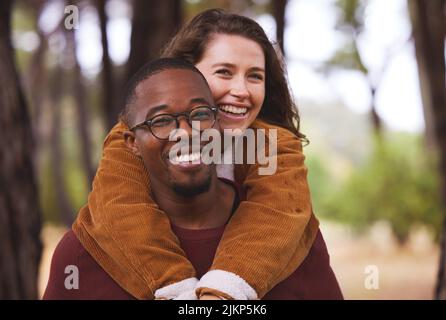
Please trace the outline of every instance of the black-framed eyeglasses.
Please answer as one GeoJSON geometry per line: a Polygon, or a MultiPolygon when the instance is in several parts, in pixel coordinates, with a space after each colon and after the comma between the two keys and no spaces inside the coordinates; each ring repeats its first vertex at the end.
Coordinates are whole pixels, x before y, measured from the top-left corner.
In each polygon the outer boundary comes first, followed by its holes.
{"type": "Polygon", "coordinates": [[[187,120],[188,124],[192,127],[192,122],[195,121],[199,122],[200,126],[200,130],[211,129],[215,123],[218,111],[218,107],[200,106],[186,112],[171,114],[159,114],[143,122],[136,125],[129,130],[133,131],[142,127],[146,127],[151,131],[152,135],[161,140],[168,140],[172,131],[179,128],[179,117],[184,116],[187,120]]]}

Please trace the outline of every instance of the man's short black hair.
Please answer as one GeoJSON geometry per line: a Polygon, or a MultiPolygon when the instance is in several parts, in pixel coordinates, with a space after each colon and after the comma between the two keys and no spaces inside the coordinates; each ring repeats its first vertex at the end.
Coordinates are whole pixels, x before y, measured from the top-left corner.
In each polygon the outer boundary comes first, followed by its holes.
{"type": "Polygon", "coordinates": [[[120,119],[130,128],[134,125],[133,110],[133,103],[136,97],[135,91],[138,84],[147,79],[153,75],[166,70],[175,69],[182,69],[194,71],[201,76],[209,89],[209,87],[205,78],[201,72],[192,64],[184,60],[176,58],[159,58],[151,61],[142,66],[129,81],[126,87],[124,99],[124,108],[120,115],[120,119]]]}

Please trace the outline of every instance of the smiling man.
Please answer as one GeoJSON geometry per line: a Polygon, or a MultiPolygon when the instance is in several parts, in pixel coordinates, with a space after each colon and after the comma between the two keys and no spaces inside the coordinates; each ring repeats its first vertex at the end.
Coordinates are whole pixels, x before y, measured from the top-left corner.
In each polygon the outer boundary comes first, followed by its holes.
{"type": "MultiPolygon", "coordinates": [[[[138,72],[129,86],[123,118],[130,129],[123,134],[126,144],[134,154],[141,158],[149,174],[151,194],[159,208],[159,214],[167,214],[170,224],[153,226],[159,233],[174,231],[185,254],[194,267],[198,278],[202,277],[209,269],[228,220],[244,198],[242,193],[233,182],[218,178],[215,164],[205,164],[200,161],[200,152],[203,144],[199,145],[199,150],[191,150],[185,154],[179,154],[176,141],[185,135],[189,138],[193,135],[192,122],[197,121],[202,129],[209,129],[218,126],[217,113],[210,90],[202,74],[192,65],[177,59],[160,59],[147,64],[138,72]]],[[[49,281],[43,299],[132,299],[133,297],[108,275],[84,248],[73,232],[69,231],[61,241],[55,251],[52,262],[49,281]],[[67,278],[73,281],[73,275],[64,273],[68,267],[75,267],[78,277],[78,286],[67,285],[67,278]]],[[[263,299],[288,299],[321,298],[332,299],[343,298],[337,282],[329,265],[328,254],[322,237],[319,233],[306,259],[294,273],[271,290],[263,299]]],[[[194,290],[198,279],[192,278],[186,283],[180,284],[192,288],[179,298],[196,298],[194,290]]],[[[230,288],[233,283],[229,281],[225,284],[230,293],[238,288],[230,288]]],[[[169,299],[169,289],[164,292],[160,295],[169,299]]],[[[240,278],[242,285],[244,280],[240,278]]]]}
{"type": "MultiPolygon", "coordinates": [[[[180,60],[164,59],[158,61],[159,66],[153,68],[168,68],[160,72],[157,72],[141,82],[130,97],[124,112],[124,120],[131,129],[123,134],[129,148],[138,156],[142,158],[149,174],[153,196],[160,208],[167,213],[173,225],[194,229],[203,229],[221,226],[229,219],[234,200],[234,190],[232,186],[218,179],[215,164],[206,165],[200,161],[200,150],[189,148],[190,152],[181,154],[176,142],[185,134],[187,139],[192,136],[192,121],[198,122],[202,130],[209,129],[216,125],[217,110],[213,105],[212,95],[203,76],[199,73],[183,67],[188,65],[180,60]],[[176,157],[168,156],[174,153],[178,153],[176,157]],[[179,152],[172,152],[172,148],[179,152]]],[[[200,148],[204,145],[202,141],[200,148]]]]}

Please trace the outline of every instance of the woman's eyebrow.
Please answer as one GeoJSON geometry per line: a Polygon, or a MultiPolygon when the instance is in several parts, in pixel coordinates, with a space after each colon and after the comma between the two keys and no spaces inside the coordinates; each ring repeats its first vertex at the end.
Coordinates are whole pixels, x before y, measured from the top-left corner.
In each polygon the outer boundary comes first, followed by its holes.
{"type": "MultiPolygon", "coordinates": [[[[219,63],[216,63],[212,65],[212,67],[216,67],[221,66],[234,69],[236,68],[236,65],[231,63],[223,62],[219,63]]],[[[250,70],[249,71],[261,72],[265,73],[265,69],[260,67],[252,67],[248,69],[250,70]]]]}
{"type": "Polygon", "coordinates": [[[221,63],[216,63],[212,65],[212,67],[221,66],[227,67],[230,68],[235,68],[235,65],[230,63],[219,62],[221,63]]]}
{"type": "Polygon", "coordinates": [[[249,69],[250,71],[261,72],[265,73],[265,69],[263,68],[257,67],[253,67],[249,69]]]}

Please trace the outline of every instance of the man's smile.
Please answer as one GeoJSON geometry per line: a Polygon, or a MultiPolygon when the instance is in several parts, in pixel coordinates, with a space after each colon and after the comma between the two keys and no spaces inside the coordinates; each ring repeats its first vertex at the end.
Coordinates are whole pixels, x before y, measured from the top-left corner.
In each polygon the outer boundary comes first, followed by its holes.
{"type": "Polygon", "coordinates": [[[201,153],[202,152],[198,151],[197,152],[193,152],[188,154],[177,155],[173,158],[169,160],[170,164],[178,168],[179,169],[196,169],[204,164],[201,161],[201,153]]]}

